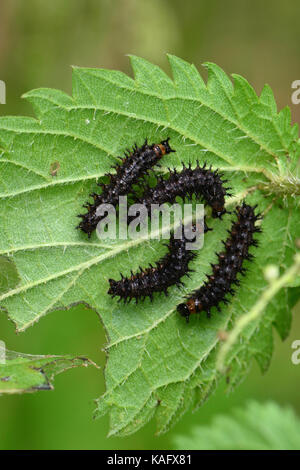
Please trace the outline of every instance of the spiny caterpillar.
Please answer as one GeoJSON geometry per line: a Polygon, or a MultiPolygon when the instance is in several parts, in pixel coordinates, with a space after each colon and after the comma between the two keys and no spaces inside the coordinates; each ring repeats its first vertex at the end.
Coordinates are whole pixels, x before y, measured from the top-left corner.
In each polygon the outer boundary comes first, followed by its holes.
{"type": "Polygon", "coordinates": [[[195,169],[191,169],[191,163],[187,168],[183,162],[183,170],[179,173],[175,170],[169,170],[169,175],[168,180],[158,176],[156,186],[152,188],[148,187],[138,202],[146,206],[148,213],[152,204],[162,204],[167,202],[173,204],[178,196],[184,200],[187,195],[190,199],[194,193],[197,198],[202,198],[212,209],[212,216],[215,218],[221,218],[226,211],[224,207],[226,195],[232,195],[227,191],[231,188],[225,188],[223,184],[228,181],[220,179],[223,175],[218,172],[218,170],[212,171],[210,166],[207,170],[205,162],[202,168],[197,160],[197,165],[195,169]]]}
{"type": "MultiPolygon", "coordinates": [[[[168,253],[157,262],[155,266],[151,265],[144,270],[141,267],[139,272],[135,274],[131,271],[131,277],[125,278],[121,273],[121,280],[117,281],[109,278],[110,287],[108,292],[112,297],[119,296],[119,301],[129,302],[134,298],[137,304],[139,299],[144,299],[149,296],[152,302],[154,292],[163,292],[167,295],[168,288],[173,285],[179,286],[184,285],[181,278],[193,271],[189,267],[189,263],[193,260],[196,255],[194,251],[186,249],[186,244],[192,241],[186,237],[184,228],[181,231],[180,238],[175,238],[172,233],[168,247],[168,253]]],[[[196,233],[196,226],[193,226],[193,232],[196,233]]]]}
{"type": "Polygon", "coordinates": [[[255,232],[259,232],[262,230],[254,225],[258,219],[262,219],[260,215],[255,215],[255,209],[257,206],[252,207],[243,203],[242,206],[236,208],[237,221],[233,222],[228,238],[224,244],[225,250],[218,254],[218,264],[211,264],[213,273],[207,277],[206,283],[199,289],[194,291],[191,296],[188,296],[186,303],[182,303],[177,306],[177,310],[188,322],[191,314],[206,311],[207,317],[211,317],[211,310],[214,306],[220,311],[219,302],[228,303],[228,299],[224,298],[228,294],[235,294],[231,284],[239,285],[239,281],[237,278],[238,273],[245,274],[246,269],[242,267],[244,260],[249,260],[253,259],[253,255],[249,254],[249,248],[251,245],[258,246],[258,241],[252,238],[255,232]]]}
{"type": "Polygon", "coordinates": [[[90,196],[94,199],[94,203],[86,203],[83,207],[88,209],[87,213],[78,215],[82,220],[77,227],[87,233],[89,238],[92,232],[96,229],[97,225],[104,216],[97,215],[97,208],[102,204],[110,204],[115,207],[119,201],[119,196],[128,195],[131,191],[133,185],[137,183],[139,179],[147,173],[164,155],[174,151],[169,144],[169,138],[157,144],[148,145],[147,139],[142,147],[138,148],[135,143],[132,151],[127,151],[124,158],[121,160],[121,164],[115,166],[116,170],[116,174],[107,174],[110,180],[108,184],[102,183],[98,184],[102,189],[102,194],[92,193],[90,196]]]}

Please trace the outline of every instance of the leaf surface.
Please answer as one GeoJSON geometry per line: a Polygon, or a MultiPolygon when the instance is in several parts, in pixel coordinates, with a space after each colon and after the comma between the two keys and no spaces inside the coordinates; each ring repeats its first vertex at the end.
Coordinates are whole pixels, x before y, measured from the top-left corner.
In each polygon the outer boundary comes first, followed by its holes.
{"type": "Polygon", "coordinates": [[[52,390],[54,377],[68,369],[81,366],[95,365],[89,359],[82,357],[60,356],[37,356],[18,353],[11,351],[4,351],[4,348],[0,348],[0,394],[12,394],[45,390],[52,390]]]}
{"type": "MultiPolygon", "coordinates": [[[[208,81],[206,85],[195,67],[174,56],[169,56],[173,79],[157,67],[140,58],[131,57],[134,79],[116,71],[80,68],[73,68],[73,97],[57,90],[45,89],[34,90],[24,95],[34,107],[37,118],[0,117],[0,221],[1,227],[0,256],[14,264],[18,280],[14,286],[7,285],[0,295],[0,305],[15,323],[18,330],[23,331],[49,312],[83,301],[99,313],[107,333],[106,393],[98,402],[97,417],[109,411],[111,419],[111,434],[125,435],[134,432],[156,414],[159,432],[164,432],[191,406],[196,407],[207,398],[219,380],[215,361],[220,342],[219,331],[230,329],[238,317],[249,310],[267,285],[262,273],[267,264],[276,264],[283,270],[291,264],[300,227],[299,208],[296,201],[299,194],[299,163],[300,147],[297,125],[291,126],[289,108],[278,113],[272,90],[266,85],[259,97],[244,78],[235,74],[233,82],[216,64],[207,63],[208,81]],[[180,169],[184,163],[206,162],[224,171],[235,196],[226,202],[230,209],[244,198],[264,213],[259,249],[255,249],[255,262],[247,264],[248,273],[232,302],[210,320],[203,315],[195,316],[188,326],[176,312],[176,306],[186,293],[201,286],[230,225],[233,216],[227,215],[222,222],[208,220],[214,230],[205,237],[204,247],[193,264],[196,271],[184,290],[172,288],[168,298],[156,296],[153,303],[147,300],[137,306],[118,304],[107,295],[109,277],[119,279],[120,272],[126,275],[157,260],[166,250],[158,240],[98,240],[95,234],[90,240],[75,228],[82,205],[96,188],[96,181],[102,178],[116,162],[117,156],[134,143],[141,145],[146,137],[155,143],[169,136],[176,152],[166,156],[157,172],[168,173],[168,166],[180,169]]],[[[272,354],[272,325],[276,326],[283,338],[287,336],[291,321],[291,301],[286,287],[271,302],[259,322],[249,328],[232,358],[231,385],[237,384],[249,369],[252,359],[256,357],[265,371],[272,354]]]]}

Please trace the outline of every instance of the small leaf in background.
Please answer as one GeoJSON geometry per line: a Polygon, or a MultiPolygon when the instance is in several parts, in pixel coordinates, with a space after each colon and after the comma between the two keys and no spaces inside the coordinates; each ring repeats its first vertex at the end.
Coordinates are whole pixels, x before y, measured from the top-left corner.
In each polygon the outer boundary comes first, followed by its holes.
{"type": "MultiPolygon", "coordinates": [[[[131,59],[135,79],[117,71],[74,67],[72,97],[58,90],[38,89],[25,94],[34,107],[36,118],[0,117],[0,255],[12,262],[18,276],[16,282],[0,293],[0,304],[19,331],[23,331],[52,311],[82,302],[99,313],[107,334],[106,392],[98,401],[96,417],[110,412],[110,434],[127,435],[136,431],[155,415],[158,423],[158,433],[166,432],[189,408],[199,406],[216,387],[221,375],[216,369],[216,359],[220,344],[220,331],[230,330],[237,319],[250,310],[267,286],[264,271],[266,265],[278,265],[280,272],[291,265],[300,231],[298,162],[300,153],[298,125],[291,125],[290,109],[286,108],[278,113],[272,90],[266,85],[259,97],[243,77],[235,74],[233,82],[216,64],[207,63],[208,79],[207,85],[194,66],[174,56],[169,56],[173,78],[168,77],[161,69],[134,55],[131,59]],[[195,315],[188,324],[176,313],[176,307],[187,293],[201,286],[231,223],[232,217],[227,214],[222,221],[208,220],[213,230],[205,237],[204,246],[192,266],[195,271],[191,279],[185,279],[186,289],[171,288],[169,298],[155,296],[153,303],[148,300],[135,306],[118,304],[107,295],[109,277],[118,279],[120,271],[125,275],[160,258],[164,248],[158,240],[97,240],[95,233],[90,240],[75,227],[89,194],[97,188],[96,183],[117,161],[117,157],[134,143],[142,144],[146,137],[153,143],[169,137],[176,152],[166,156],[157,172],[165,175],[170,167],[180,169],[183,162],[195,166],[197,159],[223,171],[235,195],[226,202],[229,210],[246,198],[248,204],[258,204],[258,210],[264,214],[259,247],[250,251],[255,255],[255,262],[247,262],[248,273],[233,299],[209,320],[203,315],[195,315]]],[[[279,291],[261,316],[244,331],[232,355],[228,377],[230,389],[241,382],[255,358],[264,372],[271,359],[273,347],[273,325],[284,339],[289,333],[292,318],[291,309],[297,299],[286,286],[279,291]]]]}
{"type": "Polygon", "coordinates": [[[261,403],[251,402],[244,408],[235,409],[230,415],[220,415],[213,418],[211,425],[194,427],[188,435],[182,436],[178,435],[175,439],[175,449],[202,450],[300,450],[300,421],[291,408],[286,407],[282,407],[275,403],[271,402],[261,403]]]}
{"type": "Polygon", "coordinates": [[[95,365],[92,361],[83,357],[59,356],[40,356],[24,354],[11,351],[5,351],[5,356],[2,348],[1,350],[0,373],[0,394],[9,394],[29,392],[33,392],[43,390],[53,390],[52,382],[55,376],[71,368],[83,366],[95,365]]]}

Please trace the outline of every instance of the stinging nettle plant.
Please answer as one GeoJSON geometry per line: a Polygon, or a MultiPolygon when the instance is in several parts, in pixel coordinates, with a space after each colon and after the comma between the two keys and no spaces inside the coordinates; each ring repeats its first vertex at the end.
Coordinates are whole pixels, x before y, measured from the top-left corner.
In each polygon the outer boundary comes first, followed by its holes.
{"type": "MultiPolygon", "coordinates": [[[[297,123],[292,126],[289,107],[278,112],[272,91],[267,84],[259,97],[243,77],[233,74],[233,82],[216,64],[206,63],[208,79],[206,84],[195,67],[176,57],[169,56],[172,80],[159,68],[140,58],[131,57],[134,79],[120,72],[100,69],[73,68],[73,97],[57,90],[37,89],[23,95],[33,105],[36,117],[0,117],[0,182],[1,270],[15,269],[16,283],[4,287],[0,293],[0,304],[20,333],[54,309],[67,308],[76,303],[86,303],[99,314],[107,335],[106,393],[97,401],[96,418],[110,412],[110,434],[125,436],[136,431],[155,415],[159,434],[165,432],[189,409],[199,407],[212,393],[225,374],[230,390],[241,381],[255,359],[263,372],[268,369],[273,349],[273,327],[283,339],[289,334],[292,317],[292,308],[300,296],[299,256],[295,258],[300,230],[299,198],[300,192],[299,166],[300,146],[297,123]],[[90,239],[75,227],[87,195],[95,190],[97,181],[107,173],[125,149],[135,143],[141,145],[147,136],[149,142],[158,142],[168,137],[176,152],[165,156],[157,172],[163,174],[171,167],[180,170],[183,162],[195,168],[197,160],[225,173],[235,194],[225,204],[229,211],[246,198],[247,204],[258,204],[258,210],[264,214],[258,248],[252,251],[256,260],[245,263],[248,271],[234,297],[208,320],[205,314],[193,315],[188,325],[176,311],[176,307],[188,293],[202,285],[231,224],[232,216],[226,213],[222,221],[208,219],[213,230],[205,238],[204,246],[192,264],[195,271],[182,290],[172,287],[169,297],[155,296],[152,304],[148,299],[136,306],[118,304],[107,295],[109,277],[119,279],[119,272],[128,273],[157,260],[166,251],[160,240],[99,240],[94,233],[90,239]],[[279,277],[271,280],[264,270],[270,265],[278,265],[279,277]]],[[[6,373],[0,363],[0,377],[6,373]]]]}

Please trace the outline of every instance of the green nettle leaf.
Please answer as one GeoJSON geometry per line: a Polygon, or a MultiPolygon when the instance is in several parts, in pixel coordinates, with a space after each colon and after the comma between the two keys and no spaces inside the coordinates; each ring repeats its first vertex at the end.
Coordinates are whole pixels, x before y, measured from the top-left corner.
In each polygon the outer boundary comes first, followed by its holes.
{"type": "Polygon", "coordinates": [[[243,409],[235,409],[231,416],[221,415],[215,417],[211,425],[207,426],[197,426],[192,429],[191,435],[187,436],[177,436],[175,440],[175,448],[179,449],[198,450],[300,450],[300,421],[292,409],[281,407],[275,403],[269,402],[262,404],[255,402],[251,402],[243,409]]]}
{"type": "MultiPolygon", "coordinates": [[[[106,393],[99,399],[96,416],[110,412],[111,434],[126,435],[134,432],[156,414],[159,432],[165,432],[188,408],[199,406],[216,387],[222,374],[215,368],[220,342],[220,331],[231,329],[238,318],[251,309],[267,285],[263,273],[266,265],[275,264],[283,271],[291,264],[296,249],[295,241],[300,232],[298,197],[300,193],[299,166],[300,144],[297,124],[291,126],[290,110],[286,108],[278,113],[272,91],[266,85],[259,98],[244,78],[234,74],[234,82],[216,65],[207,62],[208,80],[206,85],[195,67],[174,56],[169,56],[173,80],[157,67],[137,57],[131,57],[135,79],[115,71],[81,68],[73,69],[73,97],[53,89],[38,89],[24,95],[34,107],[37,118],[5,117],[0,118],[0,138],[1,258],[13,263],[18,281],[0,292],[0,305],[14,322],[18,331],[23,331],[52,310],[65,308],[81,301],[99,312],[107,334],[106,393]],[[176,153],[165,156],[157,172],[168,173],[168,167],[180,169],[183,162],[195,165],[197,160],[204,161],[226,174],[235,195],[227,200],[229,210],[245,198],[249,204],[258,204],[258,210],[264,213],[260,246],[251,250],[256,256],[254,262],[247,262],[248,272],[232,301],[210,319],[195,314],[188,325],[176,312],[176,305],[193,289],[201,286],[231,223],[232,217],[229,213],[222,220],[207,220],[213,229],[205,238],[204,247],[193,262],[193,277],[185,280],[186,289],[171,288],[169,297],[155,296],[153,303],[148,300],[137,305],[121,305],[108,296],[108,278],[119,279],[120,273],[127,274],[158,259],[167,250],[159,240],[99,240],[94,233],[91,239],[75,228],[82,205],[96,188],[96,181],[107,173],[125,149],[136,143],[141,145],[146,137],[153,143],[168,137],[176,153]]],[[[291,287],[281,289],[268,304],[262,315],[242,333],[231,357],[230,386],[237,384],[249,369],[254,357],[265,371],[272,355],[272,326],[276,327],[283,339],[288,335],[291,322],[291,308],[297,299],[288,293],[299,285],[294,281],[291,287]]]]}
{"type": "Polygon", "coordinates": [[[62,372],[71,368],[82,366],[95,365],[88,359],[83,357],[61,356],[40,356],[24,354],[11,351],[5,351],[1,347],[0,368],[0,394],[11,394],[29,392],[33,392],[43,390],[53,390],[52,382],[55,376],[62,372]]]}

